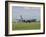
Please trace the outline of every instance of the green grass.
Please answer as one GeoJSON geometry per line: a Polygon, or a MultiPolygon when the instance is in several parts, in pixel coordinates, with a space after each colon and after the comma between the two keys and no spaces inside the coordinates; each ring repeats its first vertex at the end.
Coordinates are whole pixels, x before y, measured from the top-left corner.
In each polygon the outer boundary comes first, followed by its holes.
{"type": "Polygon", "coordinates": [[[40,22],[36,22],[28,23],[17,23],[13,22],[12,25],[12,30],[29,30],[40,29],[40,22]]]}

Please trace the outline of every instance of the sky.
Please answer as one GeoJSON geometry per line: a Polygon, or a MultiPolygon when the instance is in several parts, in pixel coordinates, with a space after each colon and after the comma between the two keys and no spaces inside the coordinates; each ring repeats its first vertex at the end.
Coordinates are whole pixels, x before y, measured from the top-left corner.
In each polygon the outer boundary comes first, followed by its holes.
{"type": "Polygon", "coordinates": [[[20,19],[21,14],[24,20],[25,18],[26,20],[29,19],[35,19],[39,20],[40,18],[40,7],[25,7],[17,6],[13,6],[12,9],[12,17],[15,21],[15,19],[20,19]]]}

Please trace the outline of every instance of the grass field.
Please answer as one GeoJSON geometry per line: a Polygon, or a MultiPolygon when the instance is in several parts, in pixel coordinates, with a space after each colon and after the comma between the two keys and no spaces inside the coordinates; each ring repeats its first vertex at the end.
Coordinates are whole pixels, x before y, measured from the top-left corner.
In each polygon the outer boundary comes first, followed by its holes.
{"type": "Polygon", "coordinates": [[[26,23],[17,23],[13,22],[12,25],[12,30],[29,30],[40,29],[40,22],[36,22],[26,23]]]}

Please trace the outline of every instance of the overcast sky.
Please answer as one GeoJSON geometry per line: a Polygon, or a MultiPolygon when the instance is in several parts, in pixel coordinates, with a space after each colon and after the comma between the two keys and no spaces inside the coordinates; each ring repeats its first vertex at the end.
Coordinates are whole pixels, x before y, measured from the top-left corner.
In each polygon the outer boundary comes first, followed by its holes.
{"type": "Polygon", "coordinates": [[[20,15],[22,15],[23,19],[35,19],[39,20],[40,18],[40,7],[23,7],[17,6],[13,6],[12,9],[12,15],[13,19],[20,19],[20,15]]]}

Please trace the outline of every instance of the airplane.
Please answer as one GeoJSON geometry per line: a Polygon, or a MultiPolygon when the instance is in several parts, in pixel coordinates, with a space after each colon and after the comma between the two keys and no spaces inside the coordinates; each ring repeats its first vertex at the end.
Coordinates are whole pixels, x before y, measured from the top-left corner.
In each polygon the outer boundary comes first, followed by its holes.
{"type": "Polygon", "coordinates": [[[36,22],[36,19],[30,19],[26,20],[22,18],[24,17],[20,16],[21,19],[16,19],[18,23],[19,22],[23,22],[27,23],[36,22]]]}

